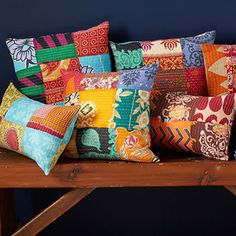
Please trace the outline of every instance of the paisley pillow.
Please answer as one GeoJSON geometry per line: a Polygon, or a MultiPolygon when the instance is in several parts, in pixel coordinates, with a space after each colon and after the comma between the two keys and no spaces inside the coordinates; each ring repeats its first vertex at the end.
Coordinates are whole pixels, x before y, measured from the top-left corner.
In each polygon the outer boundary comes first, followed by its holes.
{"type": "Polygon", "coordinates": [[[69,33],[63,33],[23,39],[9,38],[6,42],[11,55],[19,82],[20,90],[22,93],[35,100],[48,104],[58,103],[63,101],[63,82],[61,76],[61,69],[73,71],[80,71],[83,73],[89,73],[93,72],[98,73],[111,71],[111,66],[108,45],[109,22],[104,22],[103,23],[90,29],[69,33]]]}
{"type": "Polygon", "coordinates": [[[96,117],[92,120],[86,119],[82,123],[78,123],[77,129],[74,133],[65,155],[80,158],[104,159],[115,160],[128,160],[142,162],[154,162],[160,160],[152,152],[149,148],[150,146],[150,138],[149,131],[150,127],[149,116],[150,111],[149,104],[150,91],[158,68],[158,62],[149,66],[138,69],[107,73],[95,74],[83,74],[76,72],[71,72],[63,75],[65,90],[65,104],[70,105],[73,103],[80,102],[89,101],[97,107],[96,117]]]}
{"type": "Polygon", "coordinates": [[[17,90],[11,82],[5,93],[0,108],[0,146],[27,156],[37,162],[37,163],[47,176],[50,171],[55,165],[59,157],[64,150],[71,137],[78,113],[79,106],[71,106],[71,107],[47,105],[41,103],[30,99],[26,97],[17,90]]]}
{"type": "Polygon", "coordinates": [[[176,93],[169,93],[159,96],[154,110],[153,111],[151,123],[152,128],[151,131],[153,146],[196,153],[203,155],[209,158],[223,160],[228,160],[229,156],[228,153],[228,149],[231,133],[231,129],[236,107],[236,94],[230,94],[214,97],[192,96],[174,92],[176,93]]]}
{"type": "Polygon", "coordinates": [[[153,88],[153,93],[179,92],[182,91],[192,95],[207,95],[206,79],[205,75],[203,55],[199,44],[205,43],[210,44],[214,43],[215,37],[215,31],[211,31],[192,37],[160,40],[146,41],[137,41],[121,43],[116,43],[110,42],[114,57],[117,71],[129,69],[139,68],[145,65],[148,65],[154,62],[159,62],[160,66],[153,88]]]}

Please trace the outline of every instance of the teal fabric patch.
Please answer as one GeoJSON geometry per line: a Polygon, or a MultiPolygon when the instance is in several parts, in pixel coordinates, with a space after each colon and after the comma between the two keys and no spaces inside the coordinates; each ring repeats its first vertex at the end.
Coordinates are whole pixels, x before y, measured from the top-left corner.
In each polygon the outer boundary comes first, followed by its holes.
{"type": "Polygon", "coordinates": [[[44,132],[30,128],[26,127],[24,133],[23,137],[22,142],[23,149],[26,155],[32,159],[37,162],[38,166],[39,165],[46,175],[48,175],[50,171],[51,164],[56,153],[62,141],[61,139],[44,132]]]}
{"type": "Polygon", "coordinates": [[[99,55],[87,56],[79,57],[79,59],[81,66],[81,71],[83,74],[88,73],[95,73],[110,72],[111,70],[111,66],[110,55],[108,54],[103,54],[99,55]]]}
{"type": "Polygon", "coordinates": [[[19,124],[23,126],[26,126],[30,119],[36,111],[45,105],[36,101],[26,98],[21,98],[17,100],[9,107],[9,108],[5,116],[5,120],[6,119],[14,123],[15,123],[19,124]]]}
{"type": "Polygon", "coordinates": [[[114,118],[114,122],[116,123],[116,127],[122,127],[126,128],[131,131],[137,129],[143,129],[150,128],[150,116],[149,118],[150,111],[149,107],[150,101],[149,103],[150,94],[149,92],[141,90],[125,89],[118,89],[116,93],[115,109],[114,118]]]}

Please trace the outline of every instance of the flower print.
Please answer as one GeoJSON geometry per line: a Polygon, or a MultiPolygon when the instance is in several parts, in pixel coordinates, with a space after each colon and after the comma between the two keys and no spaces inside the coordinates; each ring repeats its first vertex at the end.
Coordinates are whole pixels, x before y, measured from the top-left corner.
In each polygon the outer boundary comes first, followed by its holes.
{"type": "Polygon", "coordinates": [[[142,90],[138,90],[140,91],[138,93],[141,99],[144,103],[149,103],[150,93],[146,91],[142,90]]]}
{"type": "Polygon", "coordinates": [[[145,77],[147,80],[147,81],[151,80],[155,80],[154,79],[157,74],[157,64],[155,64],[157,63],[153,64],[150,66],[149,67],[147,71],[145,68],[145,77]]]}
{"type": "Polygon", "coordinates": [[[17,61],[26,62],[26,68],[30,67],[29,66],[29,64],[36,64],[32,61],[35,59],[35,50],[33,42],[33,39],[9,39],[7,42],[8,47],[13,60],[17,61]]]}
{"type": "Polygon", "coordinates": [[[189,112],[187,108],[185,106],[181,105],[175,105],[177,106],[173,106],[169,113],[169,117],[172,121],[181,120],[186,120],[188,118],[189,112]]]}
{"type": "Polygon", "coordinates": [[[168,50],[173,51],[176,47],[177,49],[178,43],[180,43],[179,39],[170,39],[168,40],[164,40],[160,43],[164,45],[165,49],[170,49],[168,50]]]}
{"type": "Polygon", "coordinates": [[[126,137],[125,141],[125,145],[126,145],[128,149],[132,149],[136,144],[138,142],[138,138],[132,135],[130,135],[126,137]]]}
{"type": "Polygon", "coordinates": [[[65,101],[65,106],[70,106],[79,105],[79,93],[77,92],[73,93],[72,93],[68,96],[66,96],[65,101]]]}
{"type": "Polygon", "coordinates": [[[227,58],[228,57],[236,56],[236,46],[234,45],[225,45],[224,48],[224,52],[227,58]]]}
{"type": "Polygon", "coordinates": [[[136,71],[131,71],[129,72],[124,72],[123,77],[122,83],[127,86],[133,85],[133,84],[137,82],[140,77],[140,72],[136,71]]]}
{"type": "Polygon", "coordinates": [[[149,122],[149,116],[147,110],[143,112],[138,116],[137,120],[136,120],[139,126],[139,128],[144,129],[148,126],[149,122]]]}
{"type": "Polygon", "coordinates": [[[228,133],[228,125],[224,124],[226,125],[219,124],[215,124],[213,127],[213,132],[217,134],[218,135],[222,136],[226,136],[228,133]]]}
{"type": "Polygon", "coordinates": [[[152,41],[142,41],[141,44],[142,50],[145,51],[151,50],[151,49],[154,44],[153,45],[152,41]]]}

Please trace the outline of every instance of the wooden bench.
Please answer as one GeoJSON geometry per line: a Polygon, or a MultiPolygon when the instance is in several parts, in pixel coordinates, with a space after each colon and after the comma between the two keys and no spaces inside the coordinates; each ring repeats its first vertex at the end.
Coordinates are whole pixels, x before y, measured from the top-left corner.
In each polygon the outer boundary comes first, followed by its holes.
{"type": "Polygon", "coordinates": [[[71,190],[42,212],[36,216],[28,223],[16,231],[13,235],[35,235],[92,192],[95,188],[104,187],[149,187],[172,186],[223,186],[236,195],[236,160],[226,162],[203,159],[199,156],[192,154],[174,153],[176,154],[165,153],[161,154],[162,162],[158,163],[136,163],[117,161],[93,161],[85,160],[81,161],[61,159],[49,176],[45,176],[38,166],[33,161],[13,152],[4,149],[0,149],[0,236],[10,235],[16,228],[16,222],[14,214],[13,196],[12,189],[17,188],[71,188],[71,190]]]}

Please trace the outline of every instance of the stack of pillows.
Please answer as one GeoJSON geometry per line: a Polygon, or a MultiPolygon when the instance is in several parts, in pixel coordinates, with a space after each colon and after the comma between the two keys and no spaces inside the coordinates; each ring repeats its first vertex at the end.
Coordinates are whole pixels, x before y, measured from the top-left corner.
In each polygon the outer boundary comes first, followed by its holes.
{"type": "Polygon", "coordinates": [[[236,107],[236,45],[214,45],[215,32],[211,31],[193,37],[148,41],[136,41],[121,43],[109,42],[115,61],[116,72],[111,72],[111,65],[108,36],[109,30],[109,23],[105,22],[97,26],[86,30],[69,33],[48,35],[35,38],[20,39],[9,38],[6,42],[10,52],[18,79],[19,91],[11,83],[4,94],[0,108],[0,146],[17,152],[27,156],[36,161],[46,175],[52,170],[61,154],[66,157],[82,159],[89,159],[127,160],[141,162],[158,162],[159,158],[150,150],[151,144],[157,151],[164,148],[196,153],[212,159],[225,160],[229,159],[228,149],[232,130],[236,107]]]}

